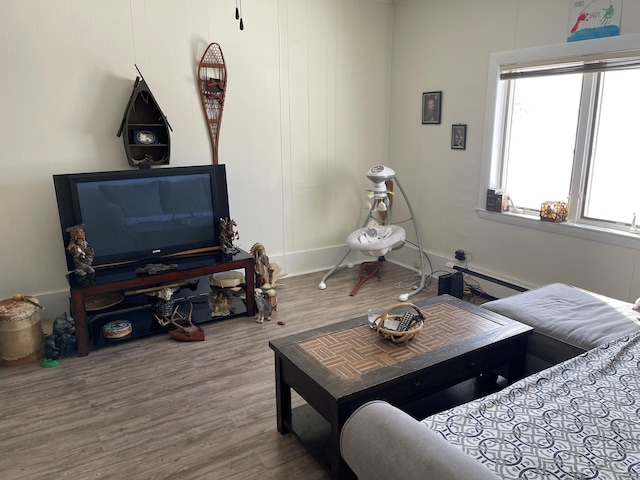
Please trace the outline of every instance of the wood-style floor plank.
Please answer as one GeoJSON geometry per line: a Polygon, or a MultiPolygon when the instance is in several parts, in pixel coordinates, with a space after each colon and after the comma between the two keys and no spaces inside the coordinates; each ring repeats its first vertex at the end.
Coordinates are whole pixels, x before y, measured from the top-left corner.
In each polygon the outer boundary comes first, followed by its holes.
{"type": "MultiPolygon", "coordinates": [[[[371,280],[363,285],[355,296],[348,296],[358,280],[357,269],[341,269],[328,279],[326,291],[316,288],[325,272],[280,279],[277,310],[269,323],[257,324],[253,318],[242,317],[203,324],[205,342],[181,343],[164,334],[123,342],[93,351],[85,358],[71,357],[63,359],[57,368],[41,368],[37,362],[15,367],[0,367],[0,478],[18,480],[65,478],[70,480],[103,479],[291,479],[322,480],[330,478],[326,472],[291,435],[280,435],[276,429],[275,392],[273,353],[267,345],[270,340],[362,315],[372,306],[389,307],[419,279],[412,271],[387,263],[383,268],[381,281],[371,280]]],[[[436,294],[434,286],[414,296],[412,300],[427,298],[436,294]]],[[[63,312],[43,312],[52,316],[63,312]]]]}

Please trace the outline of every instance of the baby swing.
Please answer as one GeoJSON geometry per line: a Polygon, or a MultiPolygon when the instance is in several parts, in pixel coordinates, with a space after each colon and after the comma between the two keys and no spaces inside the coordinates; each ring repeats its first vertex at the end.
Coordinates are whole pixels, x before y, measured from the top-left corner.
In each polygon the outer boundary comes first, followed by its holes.
{"type": "Polygon", "coordinates": [[[424,288],[426,281],[426,273],[420,235],[413,210],[405,193],[397,178],[394,170],[386,166],[378,165],[372,167],[367,173],[367,177],[373,184],[368,194],[372,197],[370,210],[362,228],[357,229],[347,236],[346,242],[348,247],[347,252],[334,268],[327,272],[318,285],[319,289],[325,289],[327,278],[340,268],[342,264],[352,250],[360,252],[369,256],[378,257],[378,262],[363,262],[360,266],[360,280],[350,295],[354,295],[363,283],[374,276],[379,277],[378,273],[382,265],[383,258],[389,251],[401,248],[405,244],[406,232],[401,226],[391,224],[391,216],[389,212],[390,202],[389,195],[395,193],[388,189],[387,182],[394,179],[404,199],[411,217],[406,221],[412,220],[415,231],[420,262],[420,271],[421,281],[419,287],[408,293],[404,293],[399,296],[399,300],[404,302],[424,288]],[[379,216],[382,220],[383,225],[379,224],[379,216]]]}

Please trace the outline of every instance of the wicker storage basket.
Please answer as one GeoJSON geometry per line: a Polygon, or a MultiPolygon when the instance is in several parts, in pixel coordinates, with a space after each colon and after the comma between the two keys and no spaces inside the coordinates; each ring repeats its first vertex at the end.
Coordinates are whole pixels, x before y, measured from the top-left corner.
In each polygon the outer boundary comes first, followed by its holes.
{"type": "Polygon", "coordinates": [[[404,343],[415,338],[422,329],[424,325],[424,316],[421,310],[415,305],[411,303],[398,303],[389,308],[385,311],[373,321],[374,328],[381,337],[388,339],[395,343],[404,343]],[[417,313],[413,315],[413,319],[408,330],[399,331],[385,328],[385,320],[400,320],[412,307],[417,313]]]}
{"type": "Polygon", "coordinates": [[[15,295],[14,297],[0,301],[0,365],[15,366],[21,365],[38,360],[44,355],[45,345],[45,340],[41,323],[39,302],[35,297],[29,296],[15,295]]]}

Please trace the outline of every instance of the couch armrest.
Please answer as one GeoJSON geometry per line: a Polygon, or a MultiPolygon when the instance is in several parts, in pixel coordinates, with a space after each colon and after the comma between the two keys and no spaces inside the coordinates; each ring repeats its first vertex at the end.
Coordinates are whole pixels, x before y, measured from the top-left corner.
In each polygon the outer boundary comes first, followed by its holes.
{"type": "Polygon", "coordinates": [[[362,406],[351,415],[341,431],[340,446],[341,455],[360,480],[394,479],[412,480],[429,478],[443,480],[485,480],[494,480],[499,478],[485,466],[455,446],[449,443],[439,434],[390,404],[380,401],[373,401],[362,406]]]}

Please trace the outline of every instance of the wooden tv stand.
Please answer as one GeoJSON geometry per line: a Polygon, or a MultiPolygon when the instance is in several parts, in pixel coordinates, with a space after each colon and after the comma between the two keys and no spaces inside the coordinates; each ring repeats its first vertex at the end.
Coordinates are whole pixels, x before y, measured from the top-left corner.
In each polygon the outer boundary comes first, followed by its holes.
{"type": "Polygon", "coordinates": [[[215,273],[239,269],[244,269],[245,273],[246,307],[246,316],[255,316],[254,279],[254,257],[241,250],[236,254],[230,255],[219,252],[182,258],[175,257],[159,259],[153,263],[177,264],[179,268],[161,272],[153,275],[145,274],[136,274],[135,269],[141,265],[120,266],[114,269],[97,270],[95,274],[89,279],[78,279],[74,273],[67,274],[67,278],[70,286],[72,314],[74,318],[78,351],[78,356],[87,356],[90,348],[89,322],[85,308],[85,298],[95,295],[129,291],[191,279],[215,273]]]}

